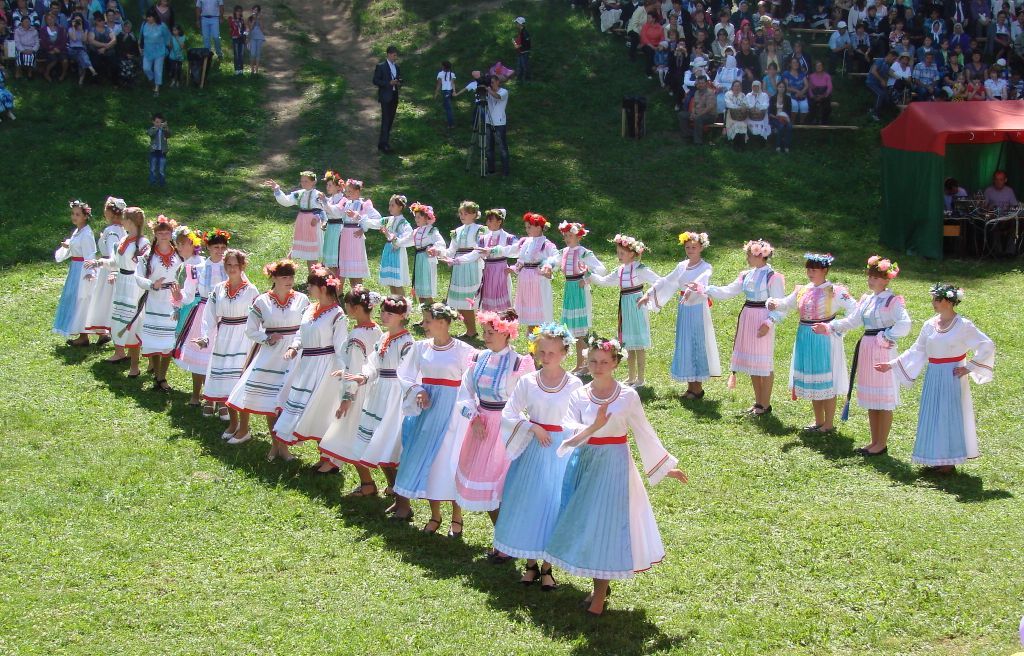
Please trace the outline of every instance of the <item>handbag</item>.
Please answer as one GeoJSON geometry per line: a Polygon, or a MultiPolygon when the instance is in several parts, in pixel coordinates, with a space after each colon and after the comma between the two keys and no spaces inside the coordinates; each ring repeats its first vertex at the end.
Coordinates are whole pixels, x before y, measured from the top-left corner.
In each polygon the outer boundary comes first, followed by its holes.
{"type": "Polygon", "coordinates": [[[748,110],[745,108],[732,108],[728,110],[730,118],[735,121],[743,121],[747,119],[748,114],[748,110]]]}

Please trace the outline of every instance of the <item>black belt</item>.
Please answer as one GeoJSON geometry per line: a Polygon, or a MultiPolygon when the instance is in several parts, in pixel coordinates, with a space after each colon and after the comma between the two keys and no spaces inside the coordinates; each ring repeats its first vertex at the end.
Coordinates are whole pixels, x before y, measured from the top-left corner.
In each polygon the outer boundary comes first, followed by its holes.
{"type": "Polygon", "coordinates": [[[299,326],[288,326],[286,327],[270,328],[266,328],[264,332],[269,335],[274,334],[293,334],[299,330],[299,326]]]}
{"type": "Polygon", "coordinates": [[[219,324],[234,325],[241,325],[247,323],[247,316],[241,317],[222,317],[219,322],[219,324]]]}
{"type": "Polygon", "coordinates": [[[378,376],[381,378],[397,378],[397,370],[393,369],[380,369],[378,372],[378,376]]]}
{"type": "Polygon", "coordinates": [[[328,219],[326,223],[329,225],[337,225],[345,223],[343,219],[328,219]]]}
{"type": "Polygon", "coordinates": [[[322,209],[304,209],[300,208],[298,213],[310,213],[314,214],[321,217],[324,213],[322,209]]]}
{"type": "Polygon", "coordinates": [[[867,329],[863,332],[865,336],[873,336],[878,334],[884,332],[885,328],[879,329],[867,329]]]}
{"type": "Polygon", "coordinates": [[[219,18],[219,16],[217,15],[202,15],[202,18],[219,18]]]}
{"type": "Polygon", "coordinates": [[[503,410],[506,404],[505,402],[494,402],[481,400],[479,404],[482,409],[494,411],[499,411],[503,410]]]}
{"type": "Polygon", "coordinates": [[[766,307],[766,301],[748,301],[750,300],[744,302],[744,306],[743,307],[764,308],[766,307]]]}
{"type": "Polygon", "coordinates": [[[359,222],[354,223],[348,222],[344,222],[344,227],[347,228],[357,228],[361,227],[359,222]]]}
{"type": "Polygon", "coordinates": [[[456,252],[458,253],[456,254],[461,254],[470,253],[474,251],[474,249],[472,248],[458,248],[456,252]]]}
{"type": "Polygon", "coordinates": [[[582,279],[584,276],[583,274],[580,274],[576,275],[566,275],[565,277],[566,281],[573,281],[582,279]]]}
{"type": "Polygon", "coordinates": [[[847,421],[849,417],[850,405],[857,373],[860,347],[864,336],[874,336],[884,331],[886,329],[866,329],[863,336],[859,338],[854,349],[852,362],[850,372],[847,397],[841,413],[841,421],[847,421]]]}
{"type": "Polygon", "coordinates": [[[814,325],[831,321],[836,318],[833,314],[830,318],[807,320],[803,319],[799,320],[801,325],[814,325]]]}
{"type": "Polygon", "coordinates": [[[525,263],[524,265],[523,263],[523,268],[529,268],[527,269],[538,268],[540,265],[540,263],[525,263]]]}
{"type": "Polygon", "coordinates": [[[135,274],[135,270],[125,269],[119,269],[119,273],[125,275],[133,275],[135,274]]]}
{"type": "Polygon", "coordinates": [[[485,258],[484,262],[488,263],[503,262],[507,263],[507,258],[485,258]]]}
{"type": "Polygon", "coordinates": [[[635,293],[643,292],[643,286],[641,285],[639,286],[629,287],[620,289],[620,296],[623,296],[635,293]]]}
{"type": "Polygon", "coordinates": [[[415,253],[421,253],[427,251],[429,247],[415,247],[415,253]]]}
{"type": "Polygon", "coordinates": [[[335,353],[335,350],[333,346],[324,346],[326,347],[308,348],[302,348],[302,355],[304,357],[326,355],[335,353]]]}

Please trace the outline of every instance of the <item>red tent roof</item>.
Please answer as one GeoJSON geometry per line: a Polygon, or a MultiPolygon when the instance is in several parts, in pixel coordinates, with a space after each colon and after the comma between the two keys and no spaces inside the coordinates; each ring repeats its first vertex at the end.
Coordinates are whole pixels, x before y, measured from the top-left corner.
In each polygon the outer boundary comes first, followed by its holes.
{"type": "Polygon", "coordinates": [[[969,101],[965,102],[918,102],[910,104],[898,117],[881,131],[883,146],[901,150],[920,152],[930,152],[944,156],[947,143],[993,143],[1006,140],[1024,142],[1024,101],[969,101]]]}

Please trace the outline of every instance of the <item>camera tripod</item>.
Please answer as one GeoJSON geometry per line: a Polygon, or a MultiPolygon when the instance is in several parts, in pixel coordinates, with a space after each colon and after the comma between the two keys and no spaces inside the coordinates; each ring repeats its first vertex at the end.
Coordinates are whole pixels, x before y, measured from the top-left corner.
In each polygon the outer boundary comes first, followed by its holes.
{"type": "Polygon", "coordinates": [[[465,170],[469,172],[475,155],[478,159],[480,177],[488,176],[487,167],[487,148],[488,144],[487,121],[487,105],[477,104],[475,107],[470,141],[468,146],[465,170]]]}

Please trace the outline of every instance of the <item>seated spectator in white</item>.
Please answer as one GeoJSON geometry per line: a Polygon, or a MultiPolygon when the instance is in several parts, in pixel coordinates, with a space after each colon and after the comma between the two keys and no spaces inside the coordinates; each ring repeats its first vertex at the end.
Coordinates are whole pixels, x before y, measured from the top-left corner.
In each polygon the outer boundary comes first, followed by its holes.
{"type": "Polygon", "coordinates": [[[1018,201],[1012,188],[1006,185],[1007,176],[1004,170],[996,170],[992,177],[992,184],[984,190],[984,199],[987,208],[997,210],[997,211],[1009,209],[1018,206],[1018,201]]]}
{"type": "Polygon", "coordinates": [[[958,182],[955,178],[949,177],[944,182],[944,208],[946,212],[953,212],[956,199],[968,198],[968,194],[966,190],[960,186],[958,182]]]}
{"type": "Polygon", "coordinates": [[[742,70],[737,67],[736,58],[731,54],[727,54],[724,65],[719,68],[715,78],[714,85],[717,96],[717,104],[718,112],[721,113],[725,111],[725,96],[731,88],[734,81],[739,81],[742,83],[743,74],[742,70]]]}
{"type": "Polygon", "coordinates": [[[743,150],[746,142],[748,109],[745,96],[742,91],[742,85],[740,80],[734,80],[729,92],[725,96],[725,131],[727,140],[731,142],[737,151],[743,150]]]}
{"type": "Polygon", "coordinates": [[[909,90],[912,79],[913,70],[910,61],[910,55],[903,53],[898,58],[889,71],[889,87],[897,93],[902,93],[909,90]]]}
{"type": "Polygon", "coordinates": [[[748,139],[759,139],[763,140],[762,146],[766,142],[771,133],[771,128],[768,116],[770,101],[769,95],[763,91],[761,82],[755,80],[752,84],[752,91],[746,95],[746,103],[748,110],[747,124],[748,132],[748,139]]]}
{"type": "Polygon", "coordinates": [[[988,79],[985,83],[986,100],[1004,100],[1007,96],[1008,86],[1007,81],[1000,76],[1000,72],[995,66],[988,70],[988,79]]]}

